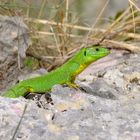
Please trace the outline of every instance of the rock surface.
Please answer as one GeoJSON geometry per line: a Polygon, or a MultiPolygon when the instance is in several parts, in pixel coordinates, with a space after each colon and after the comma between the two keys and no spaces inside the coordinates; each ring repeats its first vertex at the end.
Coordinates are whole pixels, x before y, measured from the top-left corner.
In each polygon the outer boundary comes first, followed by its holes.
{"type": "Polygon", "coordinates": [[[10,17],[8,16],[4,16],[0,15],[0,91],[6,89],[8,84],[10,86],[16,83],[17,82],[13,80],[16,80],[19,75],[19,69],[21,66],[23,60],[21,59],[25,58],[26,54],[26,51],[31,44],[32,44],[31,40],[29,36],[29,30],[27,26],[24,22],[22,18],[18,16],[14,16],[10,17]]]}
{"type": "Polygon", "coordinates": [[[48,94],[42,95],[39,100],[35,97],[34,101],[32,100],[28,100],[23,98],[13,99],[4,98],[0,97],[0,121],[0,136],[1,140],[13,139],[20,140],[34,140],[32,139],[45,140],[47,139],[52,140],[119,140],[140,140],[140,55],[134,54],[129,54],[125,52],[120,51],[116,51],[107,57],[94,63],[87,69],[81,74],[80,74],[76,80],[76,82],[80,87],[80,89],[72,89],[68,87],[63,87],[60,85],[55,85],[51,92],[51,97],[47,96],[48,94]],[[52,99],[48,103],[48,97],[52,99]]]}
{"type": "Polygon", "coordinates": [[[7,58],[7,57],[3,55],[10,54],[12,54],[18,50],[19,55],[23,58],[25,58],[26,54],[25,54],[27,49],[31,44],[31,39],[29,37],[28,28],[24,22],[23,23],[23,19],[17,16],[10,17],[6,16],[0,16],[0,51],[1,49],[0,53],[2,53],[3,57],[3,59],[2,60],[0,56],[0,62],[7,58]]]}

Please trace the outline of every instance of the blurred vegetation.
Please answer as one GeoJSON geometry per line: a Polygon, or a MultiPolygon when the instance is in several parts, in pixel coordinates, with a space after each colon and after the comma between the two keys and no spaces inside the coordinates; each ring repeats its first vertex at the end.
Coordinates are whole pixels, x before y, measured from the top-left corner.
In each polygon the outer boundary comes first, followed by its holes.
{"type": "MultiPolygon", "coordinates": [[[[86,2],[83,0],[39,0],[41,1],[35,0],[1,0],[0,5],[0,15],[17,16],[22,16],[29,28],[29,29],[33,44],[28,50],[27,54],[38,59],[47,60],[48,64],[52,64],[55,60],[67,58],[70,53],[74,48],[78,48],[81,44],[93,41],[93,44],[99,42],[104,45],[113,46],[109,44],[111,40],[118,41],[112,44],[116,47],[118,45],[117,42],[134,40],[137,41],[140,39],[140,10],[137,3],[133,0],[121,2],[120,5],[126,5],[127,8],[118,10],[114,16],[109,15],[108,10],[110,6],[110,12],[113,12],[114,7],[111,4],[114,2],[112,0],[109,4],[108,0],[104,1],[95,1],[94,6],[92,0],[87,0],[86,2]],[[94,19],[91,26],[89,24],[93,18],[94,19]],[[95,8],[95,12],[91,13],[91,12],[95,8]],[[87,16],[86,12],[88,13],[89,10],[89,16],[87,16]],[[106,38],[107,42],[103,43],[106,38]],[[86,9],[88,11],[83,11],[86,9]]],[[[31,65],[33,61],[27,61],[26,65],[31,65]]],[[[133,51],[129,46],[127,49],[133,51]]],[[[123,47],[128,45],[122,45],[123,47]]]]}

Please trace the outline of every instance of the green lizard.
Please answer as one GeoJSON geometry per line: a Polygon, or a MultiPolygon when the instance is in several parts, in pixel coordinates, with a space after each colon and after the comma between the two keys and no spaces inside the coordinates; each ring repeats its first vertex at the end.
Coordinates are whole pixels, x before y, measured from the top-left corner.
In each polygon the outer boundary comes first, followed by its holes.
{"type": "Polygon", "coordinates": [[[31,92],[40,93],[44,93],[50,90],[51,90],[52,87],[57,84],[66,84],[70,86],[74,86],[75,85],[74,83],[75,77],[85,69],[88,65],[97,60],[109,54],[110,52],[107,48],[96,46],[92,46],[87,48],[82,48],[79,52],[64,64],[60,67],[44,75],[37,77],[25,80],[20,82],[8,90],[3,96],[8,97],[15,98],[20,96],[24,96],[31,92]]]}

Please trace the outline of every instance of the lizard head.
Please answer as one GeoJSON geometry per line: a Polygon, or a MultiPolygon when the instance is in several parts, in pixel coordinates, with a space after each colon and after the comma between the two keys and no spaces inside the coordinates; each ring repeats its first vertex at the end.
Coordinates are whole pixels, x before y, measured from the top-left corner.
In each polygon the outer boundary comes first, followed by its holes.
{"type": "Polygon", "coordinates": [[[62,66],[62,68],[63,70],[65,66],[67,70],[68,68],[69,70],[69,76],[71,72],[71,74],[74,80],[75,78],[75,76],[82,72],[88,65],[97,60],[109,54],[110,53],[109,49],[103,47],[97,46],[90,46],[92,47],[83,48],[78,52],[66,63],[64,63],[66,64],[62,66]]]}
{"type": "Polygon", "coordinates": [[[88,64],[97,60],[109,54],[110,52],[110,50],[106,48],[102,47],[100,47],[96,46],[98,47],[91,46],[93,47],[83,48],[83,52],[82,50],[83,54],[83,60],[85,64],[88,64]]]}

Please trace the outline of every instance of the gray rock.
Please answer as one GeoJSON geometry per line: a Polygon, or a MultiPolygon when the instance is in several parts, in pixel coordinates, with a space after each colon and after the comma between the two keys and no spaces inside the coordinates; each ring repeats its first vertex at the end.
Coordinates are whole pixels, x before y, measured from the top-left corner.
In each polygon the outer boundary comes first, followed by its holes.
{"type": "MultiPolygon", "coordinates": [[[[58,85],[54,86],[51,92],[51,97],[52,101],[48,104],[44,95],[38,100],[35,101],[23,99],[24,98],[12,99],[4,98],[0,97],[0,121],[1,119],[0,128],[0,136],[2,140],[11,139],[15,133],[14,138],[20,140],[30,140],[34,139],[43,140],[49,139],[50,140],[91,140],[95,139],[100,140],[108,140],[140,139],[140,86],[139,55],[129,55],[129,57],[124,57],[124,60],[122,61],[123,56],[119,59],[120,63],[114,63],[116,58],[114,57],[108,66],[97,70],[95,65],[90,67],[91,72],[85,73],[86,77],[85,80],[80,80],[80,78],[77,79],[77,82],[84,91],[79,89],[74,89],[64,86],[58,85]],[[41,104],[39,108],[36,104],[37,102],[41,104]],[[20,121],[20,125],[18,125],[20,121]]],[[[99,61],[95,64],[98,65],[99,61]]],[[[104,63],[105,66],[105,60],[104,63]]]]}
{"type": "Polygon", "coordinates": [[[29,37],[28,30],[28,28],[23,21],[23,19],[17,16],[13,17],[4,16],[0,16],[0,46],[1,50],[3,47],[3,51],[9,52],[7,53],[10,54],[17,51],[18,49],[18,52],[22,58],[25,58],[26,55],[25,54],[26,51],[29,46],[30,44],[31,46],[31,41],[29,37]]]}
{"type": "Polygon", "coordinates": [[[112,88],[111,86],[107,84],[107,82],[102,79],[104,78],[100,79],[99,79],[94,82],[87,85],[88,84],[84,85],[86,84],[81,85],[83,84],[80,85],[85,92],[93,95],[103,97],[101,98],[113,99],[117,99],[118,94],[119,94],[117,90],[115,90],[113,86],[112,88]]]}

